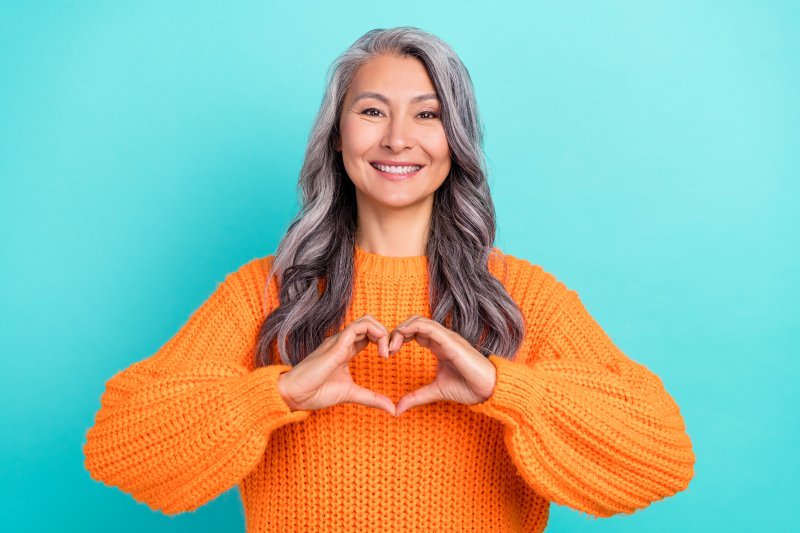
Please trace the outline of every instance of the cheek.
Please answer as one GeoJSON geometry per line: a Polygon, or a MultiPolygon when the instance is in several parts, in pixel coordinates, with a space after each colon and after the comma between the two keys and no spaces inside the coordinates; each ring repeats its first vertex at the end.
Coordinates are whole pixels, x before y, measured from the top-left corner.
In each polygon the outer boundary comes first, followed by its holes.
{"type": "Polygon", "coordinates": [[[365,126],[363,121],[348,119],[344,119],[340,124],[340,128],[342,139],[342,147],[343,151],[356,157],[367,150],[372,145],[374,133],[371,128],[365,126]]]}
{"type": "Polygon", "coordinates": [[[451,169],[451,160],[449,144],[443,130],[440,134],[432,138],[431,141],[429,154],[433,157],[436,162],[437,168],[437,174],[438,178],[436,186],[438,187],[447,177],[451,169]]]}
{"type": "Polygon", "coordinates": [[[441,165],[446,164],[446,160],[449,161],[449,145],[443,129],[429,132],[425,137],[425,144],[426,150],[430,156],[436,160],[441,165]]]}

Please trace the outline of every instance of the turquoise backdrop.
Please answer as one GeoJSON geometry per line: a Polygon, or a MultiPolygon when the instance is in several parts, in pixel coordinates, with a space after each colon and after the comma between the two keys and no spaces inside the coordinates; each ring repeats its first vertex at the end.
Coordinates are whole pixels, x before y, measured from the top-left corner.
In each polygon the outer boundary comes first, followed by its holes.
{"type": "Polygon", "coordinates": [[[355,39],[371,28],[410,24],[435,33],[453,45],[471,72],[486,132],[486,148],[499,227],[497,246],[549,270],[574,289],[620,348],[658,374],[681,407],[697,456],[696,475],[687,490],[633,514],[596,521],[554,504],[547,532],[786,531],[796,526],[798,492],[798,358],[800,118],[800,3],[791,1],[423,2],[129,1],[3,2],[0,8],[0,140],[1,306],[0,531],[244,531],[244,517],[236,488],[194,512],[172,517],[153,512],[123,492],[93,481],[83,467],[82,447],[108,377],[161,347],[228,273],[253,257],[271,254],[297,208],[296,183],[311,122],[320,104],[327,65],[355,39]]]}

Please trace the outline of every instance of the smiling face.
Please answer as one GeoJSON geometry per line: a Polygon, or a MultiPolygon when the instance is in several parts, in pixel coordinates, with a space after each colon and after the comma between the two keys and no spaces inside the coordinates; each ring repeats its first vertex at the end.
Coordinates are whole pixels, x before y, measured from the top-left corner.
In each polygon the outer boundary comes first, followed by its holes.
{"type": "Polygon", "coordinates": [[[440,116],[441,110],[433,84],[422,62],[414,57],[401,57],[393,55],[378,55],[359,67],[344,98],[339,125],[340,136],[336,141],[336,151],[341,151],[346,172],[355,186],[358,204],[363,207],[365,202],[374,208],[400,208],[428,202],[432,205],[433,194],[447,177],[451,167],[449,147],[440,116]],[[374,165],[379,163],[385,164],[380,171],[374,165]],[[411,169],[405,165],[417,165],[411,169]]]}

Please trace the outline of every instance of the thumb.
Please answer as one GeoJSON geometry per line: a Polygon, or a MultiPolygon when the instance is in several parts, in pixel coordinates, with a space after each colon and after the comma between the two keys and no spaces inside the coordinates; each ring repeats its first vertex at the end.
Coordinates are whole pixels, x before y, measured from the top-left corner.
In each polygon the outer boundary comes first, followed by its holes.
{"type": "Polygon", "coordinates": [[[394,416],[395,416],[395,405],[390,398],[386,396],[361,386],[353,384],[351,391],[349,402],[363,405],[384,410],[394,416]]]}
{"type": "Polygon", "coordinates": [[[437,383],[430,383],[426,385],[408,393],[400,398],[396,406],[395,416],[399,416],[404,412],[415,406],[423,405],[443,400],[437,383]]]}

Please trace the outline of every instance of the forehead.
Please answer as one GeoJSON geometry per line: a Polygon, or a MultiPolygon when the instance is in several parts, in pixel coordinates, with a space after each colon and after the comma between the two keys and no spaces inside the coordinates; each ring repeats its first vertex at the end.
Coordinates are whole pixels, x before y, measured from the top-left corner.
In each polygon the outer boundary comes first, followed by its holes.
{"type": "Polygon", "coordinates": [[[379,55],[372,58],[358,68],[352,80],[349,92],[350,98],[354,100],[361,96],[368,94],[373,97],[377,94],[383,95],[390,99],[399,98],[405,100],[420,96],[424,93],[429,94],[436,92],[432,81],[422,61],[415,57],[402,57],[390,55],[379,55]]]}

